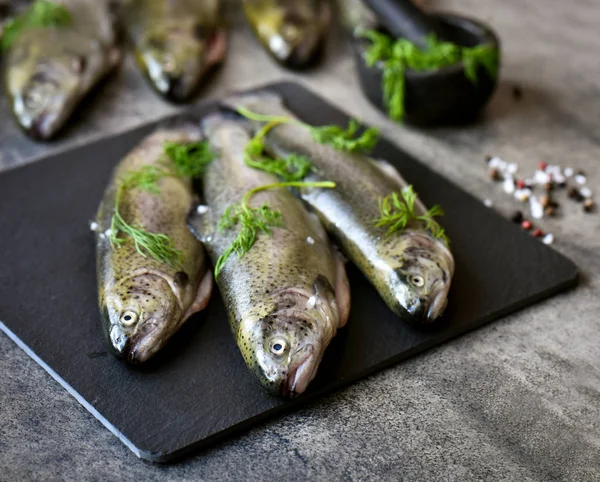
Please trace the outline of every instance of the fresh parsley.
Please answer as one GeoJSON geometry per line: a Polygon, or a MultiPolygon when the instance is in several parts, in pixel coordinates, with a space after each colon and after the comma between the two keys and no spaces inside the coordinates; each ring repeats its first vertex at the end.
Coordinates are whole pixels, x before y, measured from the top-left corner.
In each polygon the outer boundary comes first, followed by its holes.
{"type": "Polygon", "coordinates": [[[219,257],[215,266],[214,275],[216,279],[223,267],[232,254],[237,254],[238,259],[243,257],[252,247],[260,233],[271,236],[273,227],[283,227],[283,219],[280,211],[272,209],[267,203],[255,208],[249,206],[250,199],[258,192],[275,189],[291,187],[301,188],[306,187],[335,188],[335,183],[326,181],[324,182],[284,182],[265,185],[251,189],[245,193],[240,203],[228,206],[225,210],[218,224],[218,231],[230,230],[239,225],[239,230],[234,240],[226,250],[219,257]]]}
{"type": "Polygon", "coordinates": [[[2,50],[7,50],[21,33],[24,29],[35,27],[64,27],[69,25],[72,21],[69,11],[63,6],[51,1],[45,0],[36,0],[28,9],[21,14],[7,21],[2,30],[2,36],[0,40],[0,45],[2,50]]]}
{"type": "Polygon", "coordinates": [[[407,69],[418,71],[436,70],[446,66],[462,62],[465,69],[465,75],[475,85],[478,81],[478,72],[479,66],[483,66],[492,78],[497,77],[499,64],[499,52],[494,46],[487,44],[480,45],[473,47],[463,47],[450,42],[444,42],[431,35],[427,40],[427,45],[426,49],[421,49],[406,39],[393,40],[389,35],[373,30],[363,30],[358,32],[359,36],[368,40],[369,44],[365,52],[365,60],[368,66],[380,65],[383,71],[382,86],[384,100],[389,115],[393,120],[402,121],[404,114],[405,80],[405,73],[407,69]]]}
{"type": "Polygon", "coordinates": [[[417,196],[411,184],[398,193],[395,192],[390,195],[379,200],[379,206],[380,216],[375,221],[376,227],[388,227],[387,235],[406,229],[411,222],[420,222],[424,223],[424,227],[435,237],[449,245],[449,240],[444,230],[434,218],[444,214],[442,208],[438,205],[433,206],[429,211],[422,215],[418,215],[415,210],[415,205],[417,196]]]}

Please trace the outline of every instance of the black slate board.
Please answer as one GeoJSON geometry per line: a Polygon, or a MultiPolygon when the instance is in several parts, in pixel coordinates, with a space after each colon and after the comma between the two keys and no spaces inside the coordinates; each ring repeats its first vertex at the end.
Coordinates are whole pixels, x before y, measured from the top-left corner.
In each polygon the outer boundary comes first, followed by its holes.
{"type": "MultiPolygon", "coordinates": [[[[207,310],[190,320],[161,354],[144,367],[128,367],[107,354],[97,314],[94,245],[88,222],[93,217],[113,166],[144,136],[152,131],[156,122],[0,175],[0,321],[0,328],[41,365],[140,458],[165,463],[282,412],[289,411],[353,381],[577,284],[577,268],[569,261],[388,142],[381,141],[374,154],[395,164],[428,205],[441,204],[447,213],[442,222],[451,239],[457,266],[447,314],[438,332],[422,333],[402,324],[386,307],[355,267],[348,266],[353,298],[350,322],[333,341],[307,394],[290,402],[267,395],[247,371],[231,335],[220,296],[216,293],[207,310]]],[[[348,117],[299,85],[286,83],[275,86],[285,97],[289,106],[304,120],[315,124],[347,123],[348,117]]],[[[196,108],[195,114],[207,113],[214,103],[196,108]]]]}

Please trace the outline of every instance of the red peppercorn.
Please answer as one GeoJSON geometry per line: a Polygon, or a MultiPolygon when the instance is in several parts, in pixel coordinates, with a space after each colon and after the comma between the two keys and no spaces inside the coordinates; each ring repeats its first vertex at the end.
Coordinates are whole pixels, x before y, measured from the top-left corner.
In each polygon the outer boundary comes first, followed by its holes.
{"type": "Polygon", "coordinates": [[[532,227],[532,223],[530,221],[526,220],[524,221],[523,221],[521,225],[523,229],[528,230],[530,230],[532,227]]]}
{"type": "Polygon", "coordinates": [[[539,169],[542,171],[545,171],[547,167],[547,163],[543,161],[540,161],[539,165],[539,169]]]}
{"type": "Polygon", "coordinates": [[[518,180],[516,183],[516,187],[519,189],[524,189],[526,186],[526,184],[524,180],[518,180]]]}
{"type": "Polygon", "coordinates": [[[538,228],[539,229],[534,230],[532,234],[536,237],[540,237],[544,234],[542,230],[538,228]]]}

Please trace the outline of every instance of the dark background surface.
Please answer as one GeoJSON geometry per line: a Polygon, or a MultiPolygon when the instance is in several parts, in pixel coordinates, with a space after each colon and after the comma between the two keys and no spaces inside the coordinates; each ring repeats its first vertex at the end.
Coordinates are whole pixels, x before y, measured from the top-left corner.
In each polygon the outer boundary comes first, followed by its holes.
{"type": "MultiPolygon", "coordinates": [[[[208,309],[189,321],[164,350],[144,368],[129,368],[106,354],[97,313],[93,238],[87,223],[93,217],[113,165],[155,127],[153,123],[109,139],[105,139],[0,176],[0,320],[127,439],[144,458],[162,462],[208,444],[268,417],[306,404],[310,400],[371,373],[575,284],[577,276],[575,266],[560,254],[540,243],[468,194],[383,140],[373,155],[387,159],[397,166],[427,205],[441,204],[447,213],[442,222],[451,239],[457,267],[448,309],[441,330],[429,333],[417,332],[398,321],[354,267],[348,267],[353,298],[350,322],[333,341],[306,396],[287,402],[265,394],[247,371],[231,335],[219,295],[214,296],[208,309]]],[[[304,120],[314,124],[347,123],[347,117],[297,85],[283,83],[279,88],[292,109],[304,120]]],[[[211,104],[194,111],[199,114],[207,112],[211,104]]]]}

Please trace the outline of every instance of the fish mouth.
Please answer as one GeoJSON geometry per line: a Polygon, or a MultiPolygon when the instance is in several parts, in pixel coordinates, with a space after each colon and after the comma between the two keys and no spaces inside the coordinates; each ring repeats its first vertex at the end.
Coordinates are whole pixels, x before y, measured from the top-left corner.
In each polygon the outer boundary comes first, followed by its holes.
{"type": "Polygon", "coordinates": [[[447,293],[444,291],[439,291],[434,297],[431,301],[428,309],[426,315],[426,322],[432,322],[441,316],[444,311],[446,307],[448,302],[447,297],[447,293]]]}
{"type": "Polygon", "coordinates": [[[132,364],[139,364],[143,363],[149,359],[162,348],[166,341],[167,337],[163,336],[166,332],[165,328],[160,326],[158,320],[154,318],[150,318],[144,322],[143,326],[139,327],[135,332],[129,335],[125,334],[118,326],[114,326],[111,333],[112,346],[118,357],[132,364]]]}
{"type": "Polygon", "coordinates": [[[290,367],[287,377],[282,384],[280,388],[280,395],[289,398],[293,398],[304,392],[309,384],[315,376],[318,366],[318,358],[315,354],[314,345],[308,344],[298,350],[293,356],[293,361],[290,367]]]}
{"type": "Polygon", "coordinates": [[[47,140],[54,136],[57,130],[55,126],[55,116],[47,112],[43,112],[34,118],[30,125],[27,129],[27,133],[34,139],[39,140],[47,140]]]}

